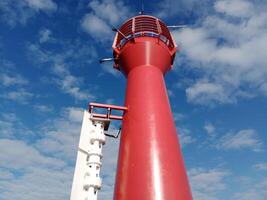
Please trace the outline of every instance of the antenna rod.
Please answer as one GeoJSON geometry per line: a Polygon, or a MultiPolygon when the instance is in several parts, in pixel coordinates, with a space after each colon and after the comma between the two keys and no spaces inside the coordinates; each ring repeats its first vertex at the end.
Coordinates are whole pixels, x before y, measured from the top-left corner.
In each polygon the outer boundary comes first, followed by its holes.
{"type": "Polygon", "coordinates": [[[100,65],[101,64],[105,62],[112,61],[114,61],[114,58],[103,58],[99,60],[100,65]]]}
{"type": "Polygon", "coordinates": [[[186,28],[188,26],[186,25],[171,25],[166,27],[170,28],[186,28]]]}
{"type": "Polygon", "coordinates": [[[141,8],[141,9],[139,13],[141,15],[145,14],[144,13],[144,1],[142,0],[140,0],[141,8]]]}

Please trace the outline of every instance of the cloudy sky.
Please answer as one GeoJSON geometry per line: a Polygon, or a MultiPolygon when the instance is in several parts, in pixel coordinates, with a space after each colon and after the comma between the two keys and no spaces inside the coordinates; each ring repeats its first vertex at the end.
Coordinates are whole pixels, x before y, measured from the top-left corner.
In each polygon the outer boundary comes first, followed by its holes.
{"type": "MultiPolygon", "coordinates": [[[[123,105],[126,79],[117,71],[112,68],[112,63],[99,64],[98,59],[112,55],[111,47],[114,34],[110,29],[118,26],[128,18],[137,14],[140,7],[137,1],[123,0],[0,0],[0,158],[0,200],[20,199],[25,200],[65,200],[69,198],[83,111],[89,102],[99,102],[123,105]]],[[[175,120],[195,200],[267,200],[267,37],[267,2],[263,0],[158,0],[145,1],[146,13],[160,17],[167,25],[186,24],[188,28],[172,31],[180,50],[176,57],[174,69],[165,77],[175,120]]],[[[104,165],[102,171],[103,187],[99,195],[101,200],[112,199],[118,140],[108,139],[104,152],[104,165]]],[[[111,131],[116,131],[117,124],[113,124],[111,131]]]]}

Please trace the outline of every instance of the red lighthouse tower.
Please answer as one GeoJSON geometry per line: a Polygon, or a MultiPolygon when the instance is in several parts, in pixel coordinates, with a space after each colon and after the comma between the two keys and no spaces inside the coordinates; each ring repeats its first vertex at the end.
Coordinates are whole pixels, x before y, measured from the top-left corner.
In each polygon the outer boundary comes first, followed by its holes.
{"type": "Polygon", "coordinates": [[[122,131],[119,154],[116,181],[114,193],[114,200],[192,200],[190,188],[182,155],[171,110],[164,80],[164,75],[171,69],[176,51],[176,45],[166,25],[160,19],[150,16],[144,15],[140,15],[132,18],[125,22],[118,30],[113,44],[115,64],[114,66],[124,74],[127,79],[127,86],[125,104],[127,110],[124,114],[122,124],[122,131]]]}

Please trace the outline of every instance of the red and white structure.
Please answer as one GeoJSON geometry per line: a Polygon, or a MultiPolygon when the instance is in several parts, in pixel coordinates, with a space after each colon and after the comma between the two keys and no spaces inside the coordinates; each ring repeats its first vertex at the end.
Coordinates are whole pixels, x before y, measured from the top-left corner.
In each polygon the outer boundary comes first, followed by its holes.
{"type": "Polygon", "coordinates": [[[72,191],[71,200],[96,200],[97,192],[101,187],[101,181],[99,178],[99,172],[101,165],[101,147],[105,143],[104,130],[108,128],[109,121],[113,119],[118,120],[122,120],[122,129],[117,168],[116,180],[114,192],[114,200],[192,200],[191,192],[172,114],[166,89],[164,80],[164,76],[172,67],[177,48],[174,40],[166,25],[160,19],[147,15],[140,15],[127,20],[117,31],[113,45],[114,67],[123,73],[127,79],[127,85],[125,103],[124,107],[108,105],[92,104],[90,106],[89,112],[85,112],[78,153],[72,191]],[[94,105],[108,110],[106,114],[98,114],[91,112],[94,105]],[[116,116],[111,114],[112,109],[124,111],[122,116],[116,116]]]}
{"type": "Polygon", "coordinates": [[[109,128],[110,120],[122,120],[122,116],[112,115],[112,110],[125,111],[128,109],[125,107],[93,103],[90,103],[87,111],[84,111],[83,121],[77,155],[77,158],[72,187],[71,196],[70,200],[97,200],[98,191],[101,189],[101,185],[102,181],[100,177],[100,170],[102,165],[101,160],[103,156],[102,153],[102,148],[106,141],[106,137],[104,133],[109,128]],[[94,113],[94,108],[99,108],[106,109],[106,114],[100,114],[94,113]]]}

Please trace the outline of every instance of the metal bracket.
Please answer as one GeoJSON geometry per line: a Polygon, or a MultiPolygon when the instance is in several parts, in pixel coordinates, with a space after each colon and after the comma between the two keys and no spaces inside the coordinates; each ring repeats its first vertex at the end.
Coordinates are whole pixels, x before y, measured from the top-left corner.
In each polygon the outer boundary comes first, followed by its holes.
{"type": "Polygon", "coordinates": [[[126,37],[128,36],[126,36],[118,29],[114,27],[113,26],[112,31],[117,32],[123,36],[127,41],[130,40],[126,37]]]}
{"type": "Polygon", "coordinates": [[[116,135],[112,135],[112,134],[105,133],[106,136],[111,137],[117,139],[119,136],[121,132],[121,127],[120,127],[116,135]]]}

